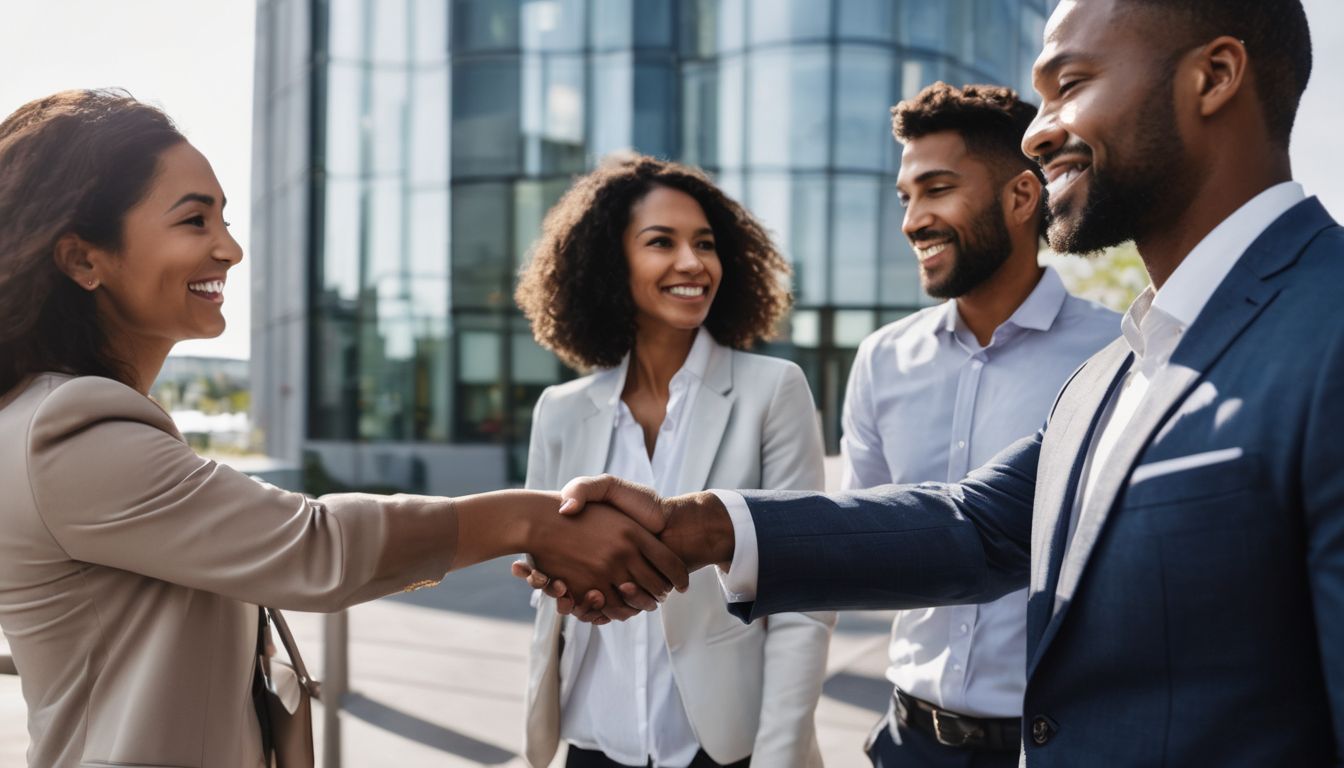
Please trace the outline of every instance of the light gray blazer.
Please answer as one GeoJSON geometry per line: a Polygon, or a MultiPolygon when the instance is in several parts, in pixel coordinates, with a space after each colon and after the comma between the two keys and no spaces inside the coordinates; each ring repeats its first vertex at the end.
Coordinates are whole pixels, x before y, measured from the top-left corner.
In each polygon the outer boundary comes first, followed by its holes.
{"type": "Polygon", "coordinates": [[[259,728],[250,693],[257,638],[257,603],[306,611],[328,611],[440,578],[452,564],[456,519],[379,497],[343,493],[316,501],[260,483],[193,453],[163,410],[138,392],[106,378],[43,374],[0,396],[0,624],[12,649],[28,711],[29,765],[56,768],[83,766],[231,768],[262,765],[259,728]]]}
{"type": "MultiPolygon", "coordinates": [[[[831,612],[781,614],[746,626],[726,612],[723,594],[713,568],[693,573],[688,593],[673,593],[660,608],[674,674],[690,723],[703,749],[719,763],[731,763],[752,754],[753,764],[783,768],[821,765],[813,718],[824,677],[827,651],[836,616],[831,612]]],[[[820,490],[824,485],[822,444],[810,391],[802,371],[791,362],[729,349],[715,343],[690,420],[690,441],[679,485],[684,488],[746,488],[820,490]]],[[[600,474],[606,467],[616,410],[613,397],[624,384],[621,367],[546,389],[535,407],[527,479],[528,488],[557,489],[574,476],[600,474]]],[[[550,599],[541,601],[534,629],[526,703],[525,757],[536,768],[547,766],[559,748],[561,708],[591,633],[591,626],[558,616],[550,599]]]]}

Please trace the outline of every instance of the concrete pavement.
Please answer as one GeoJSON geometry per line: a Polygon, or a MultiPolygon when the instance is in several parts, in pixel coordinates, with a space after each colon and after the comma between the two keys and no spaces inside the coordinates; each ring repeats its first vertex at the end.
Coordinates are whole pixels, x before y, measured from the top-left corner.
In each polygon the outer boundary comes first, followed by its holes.
{"type": "MultiPolygon", "coordinates": [[[[524,690],[532,614],[525,586],[508,576],[508,560],[497,560],[453,574],[438,588],[373,601],[350,610],[350,686],[341,715],[343,764],[349,768],[456,768],[460,766],[524,767],[520,757],[524,690]]],[[[825,692],[817,713],[820,744],[828,766],[866,766],[860,745],[885,706],[891,688],[882,678],[890,613],[845,613],[831,646],[825,692]]],[[[0,675],[0,767],[22,766],[27,741],[22,700],[16,678],[0,675]]],[[[322,616],[287,613],[309,666],[320,671],[322,656],[322,616]]],[[[322,742],[320,708],[315,714],[319,750],[322,742]]]]}

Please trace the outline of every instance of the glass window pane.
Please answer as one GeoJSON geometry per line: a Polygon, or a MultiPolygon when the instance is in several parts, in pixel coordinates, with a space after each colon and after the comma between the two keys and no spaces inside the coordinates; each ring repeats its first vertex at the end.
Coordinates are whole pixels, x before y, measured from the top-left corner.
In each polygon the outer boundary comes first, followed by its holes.
{"type": "Polygon", "coordinates": [[[750,0],[749,9],[751,28],[751,41],[756,44],[792,40],[812,40],[828,38],[830,31],[831,3],[817,0],[750,0]]]}
{"type": "Polygon", "coordinates": [[[590,121],[591,129],[589,151],[593,162],[613,152],[630,149],[633,145],[633,127],[632,98],[634,90],[634,75],[630,53],[598,54],[592,57],[592,74],[593,86],[590,121]]]}
{"type": "Polygon", "coordinates": [[[896,4],[890,0],[840,0],[838,4],[839,20],[839,36],[848,39],[868,39],[886,42],[896,41],[896,4]]]}
{"type": "MultiPolygon", "coordinates": [[[[908,58],[902,63],[901,72],[901,99],[909,99],[914,97],[924,88],[940,80],[948,81],[946,69],[940,61],[928,58],[919,57],[917,58],[908,58]]],[[[954,80],[955,84],[963,84],[954,80]]]]}
{"type": "Polygon", "coordinates": [[[362,185],[358,180],[329,179],[325,189],[324,232],[324,245],[320,266],[320,290],[323,296],[352,301],[358,297],[360,278],[360,251],[363,240],[362,185]]]}
{"type": "Polygon", "coordinates": [[[372,166],[367,170],[378,175],[401,173],[409,164],[406,120],[408,107],[407,73],[399,69],[386,70],[375,70],[372,76],[372,109],[366,120],[372,127],[368,148],[371,152],[372,166]]]}
{"type": "Polygon", "coordinates": [[[781,168],[821,168],[826,165],[829,112],[829,55],[825,49],[807,49],[795,48],[787,51],[770,50],[751,53],[750,92],[750,163],[756,167],[781,168]]]}
{"type": "Polygon", "coordinates": [[[974,0],[974,13],[975,63],[978,67],[997,74],[996,81],[1006,83],[1011,82],[1015,61],[1014,57],[1016,40],[1012,32],[1018,29],[1016,13],[1020,0],[974,0]]]}
{"type": "Polygon", "coordinates": [[[694,57],[709,57],[717,53],[728,51],[739,51],[744,47],[745,16],[746,0],[683,0],[682,5],[682,51],[684,55],[694,57]]]}
{"type": "Polygon", "coordinates": [[[836,132],[834,138],[835,164],[841,168],[871,170],[895,170],[898,162],[891,133],[890,108],[898,99],[895,81],[895,55],[883,50],[846,48],[839,51],[838,59],[836,132]]]}
{"type": "Polygon", "coordinates": [[[353,176],[360,173],[363,117],[364,70],[362,66],[333,62],[328,65],[325,164],[329,176],[353,176]]]}
{"type": "Polygon", "coordinates": [[[475,61],[454,65],[452,98],[453,110],[452,152],[453,174],[458,176],[518,174],[521,168],[519,128],[520,84],[519,64],[515,61],[475,61]]]}
{"type": "Polygon", "coordinates": [[[522,47],[529,51],[578,51],[584,48],[585,13],[585,0],[523,0],[521,8],[522,47]]]}
{"type": "Polygon", "coordinates": [[[454,50],[463,52],[516,49],[519,44],[519,8],[517,0],[454,0],[451,27],[454,50]]]}
{"type": "Polygon", "coordinates": [[[672,121],[678,109],[674,67],[669,63],[640,63],[636,65],[634,75],[634,117],[633,124],[635,147],[639,152],[660,157],[670,157],[673,153],[672,121]]]}
{"type": "Polygon", "coordinates": [[[423,63],[440,62],[446,59],[448,52],[448,8],[444,0],[412,0],[411,6],[412,20],[410,33],[413,37],[412,56],[415,61],[423,63]]]}
{"type": "Polygon", "coordinates": [[[632,41],[635,15],[631,0],[592,0],[593,10],[590,20],[591,45],[597,50],[605,50],[629,47],[632,41]]]}
{"type": "Polygon", "coordinates": [[[877,251],[879,236],[879,180],[872,177],[840,177],[835,180],[831,248],[833,276],[831,282],[833,302],[837,304],[875,305],[877,298],[877,251]]]}
{"type": "Polygon", "coordinates": [[[820,176],[792,176],[780,174],[752,174],[748,181],[747,205],[757,215],[793,268],[795,293],[800,304],[826,304],[827,224],[827,186],[825,178],[820,176]]]}
{"type": "Polygon", "coordinates": [[[365,55],[365,32],[367,28],[368,0],[329,0],[328,24],[327,35],[329,56],[333,59],[363,59],[365,55]]]}
{"type": "Polygon", "coordinates": [[[634,28],[634,45],[638,48],[666,48],[672,45],[674,20],[673,0],[633,0],[633,18],[638,21],[634,28]]]}
{"type": "Polygon", "coordinates": [[[411,159],[408,164],[409,178],[412,184],[446,185],[449,177],[448,156],[448,74],[444,66],[414,70],[410,73],[412,98],[405,107],[409,110],[411,159]]]}
{"type": "Polygon", "coordinates": [[[524,171],[530,174],[582,171],[584,155],[584,76],[582,59],[574,56],[542,55],[529,55],[524,58],[522,93],[522,125],[524,148],[524,171]]]}
{"type": "Polygon", "coordinates": [[[1035,94],[1032,84],[1032,67],[1043,46],[1043,40],[1046,17],[1040,11],[1025,5],[1021,11],[1019,48],[1018,55],[1019,69],[1017,89],[1022,97],[1038,103],[1039,99],[1035,94]]]}
{"type": "Polygon", "coordinates": [[[861,341],[876,329],[876,316],[873,311],[855,310],[842,310],[835,312],[834,323],[833,342],[837,347],[848,348],[857,348],[861,341]]]}
{"type": "Polygon", "coordinates": [[[375,11],[368,16],[372,26],[371,35],[373,45],[372,60],[382,63],[406,62],[411,49],[411,37],[413,33],[407,11],[406,0],[377,0],[375,11]]]}
{"type": "Polygon", "coordinates": [[[512,335],[511,353],[512,379],[516,384],[539,384],[545,386],[556,382],[558,376],[559,364],[555,355],[536,344],[530,333],[516,332],[512,335]]]}
{"type": "Polygon", "coordinates": [[[512,303],[507,291],[511,284],[510,231],[511,187],[505,184],[488,183],[456,186],[452,193],[451,249],[453,306],[464,308],[504,307],[512,303]]]}
{"type": "Polygon", "coordinates": [[[949,3],[942,1],[938,2],[900,2],[901,17],[899,26],[903,44],[935,51],[947,50],[948,41],[949,3]]]}
{"type": "Polygon", "coordinates": [[[409,241],[410,301],[417,315],[445,319],[449,300],[448,287],[449,246],[448,242],[449,196],[446,189],[427,189],[411,192],[406,236],[409,241]]]}
{"type": "Polygon", "coordinates": [[[893,180],[887,178],[882,185],[882,215],[879,222],[879,242],[878,262],[880,277],[879,301],[882,305],[903,307],[916,306],[919,301],[920,290],[917,261],[901,228],[905,210],[900,205],[893,180]]]}

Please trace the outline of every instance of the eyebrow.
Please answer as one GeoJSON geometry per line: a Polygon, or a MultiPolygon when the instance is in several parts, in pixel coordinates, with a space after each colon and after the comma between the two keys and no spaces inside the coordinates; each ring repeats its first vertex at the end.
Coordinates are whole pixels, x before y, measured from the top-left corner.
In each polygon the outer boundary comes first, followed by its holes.
{"type": "MultiPolygon", "coordinates": [[[[962,174],[950,169],[934,169],[923,172],[908,182],[915,185],[921,185],[936,178],[945,177],[961,178],[962,174]]],[[[900,192],[901,183],[897,183],[897,191],[900,192]]]]}
{"type": "MultiPolygon", "coordinates": [[[[213,207],[216,201],[214,197],[210,195],[199,193],[188,193],[184,195],[164,213],[168,213],[185,204],[191,202],[198,202],[213,207]]],[[[221,209],[227,205],[227,198],[224,198],[221,204],[221,209]]]]}
{"type": "Polygon", "coordinates": [[[1048,76],[1049,73],[1056,71],[1073,62],[1090,58],[1085,54],[1074,52],[1065,51],[1057,54],[1049,59],[1045,62],[1035,67],[1033,73],[1033,80],[1040,77],[1048,76]]]}
{"type": "MultiPolygon", "coordinates": [[[[651,225],[639,231],[636,235],[636,237],[640,236],[646,232],[653,231],[666,234],[676,234],[673,228],[661,225],[651,225]]],[[[713,230],[708,227],[702,227],[694,232],[692,236],[697,236],[705,234],[713,235],[713,230]]]]}

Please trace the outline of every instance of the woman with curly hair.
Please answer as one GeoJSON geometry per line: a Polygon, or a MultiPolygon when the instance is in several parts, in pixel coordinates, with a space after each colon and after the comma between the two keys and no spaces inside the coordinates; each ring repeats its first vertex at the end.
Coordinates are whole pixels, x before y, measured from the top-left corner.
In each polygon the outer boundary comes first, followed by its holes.
{"type": "Polygon", "coordinates": [[[650,534],[611,508],[577,526],[562,526],[555,494],[509,490],[457,498],[336,494],[315,499],[269,486],[195,454],[148,392],[175,341],[219,335],[228,273],[243,257],[224,220],[225,196],[208,161],[161,111],[117,91],[67,91],[28,103],[0,123],[0,490],[0,624],[10,645],[28,710],[29,765],[50,768],[99,765],[253,768],[269,765],[266,708],[257,706],[260,605],[327,612],[397,591],[435,584],[447,571],[511,552],[532,551],[541,566],[600,588],[629,575],[654,594],[685,584],[685,567],[650,534]]]}
{"type": "MultiPolygon", "coordinates": [[[[789,305],[786,264],[759,223],[698,170],[644,156],[607,164],[578,181],[549,213],[516,294],[539,342],[576,368],[600,368],[594,375],[546,389],[535,406],[527,487],[556,490],[572,476],[610,473],[674,494],[719,487],[818,489],[823,485],[822,446],[811,395],[801,370],[790,362],[741,351],[772,332],[789,305]]],[[[673,594],[656,610],[621,623],[592,626],[563,615],[539,592],[527,698],[526,758],[537,768],[549,765],[561,741],[568,742],[567,766],[815,766],[821,763],[813,721],[835,614],[784,614],[746,626],[726,613],[719,584],[711,571],[701,570],[685,594],[673,594]]],[[[518,576],[536,575],[521,565],[518,576]]]]}

